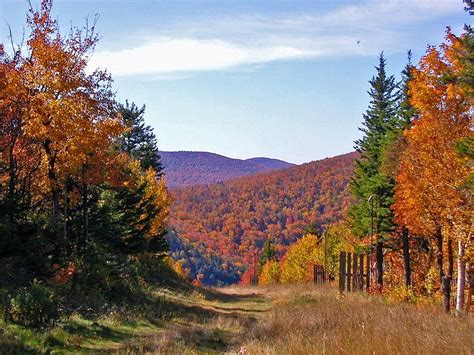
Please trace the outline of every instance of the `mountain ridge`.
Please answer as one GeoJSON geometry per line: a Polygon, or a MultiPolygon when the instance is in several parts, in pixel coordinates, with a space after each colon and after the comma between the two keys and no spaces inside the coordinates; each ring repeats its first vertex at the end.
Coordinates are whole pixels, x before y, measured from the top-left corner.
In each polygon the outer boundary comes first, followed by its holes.
{"type": "Polygon", "coordinates": [[[355,160],[359,155],[355,152],[341,155],[295,166],[285,169],[244,176],[221,183],[191,186],[174,189],[172,193],[174,201],[171,207],[170,226],[191,243],[203,243],[209,250],[237,265],[251,265],[256,252],[257,256],[265,240],[272,238],[278,253],[282,256],[288,245],[302,237],[308,227],[320,227],[341,220],[346,213],[351,202],[351,197],[348,184],[353,172],[355,160]]]}
{"type": "Polygon", "coordinates": [[[166,175],[168,187],[173,188],[188,186],[199,185],[212,184],[226,181],[241,177],[269,171],[285,169],[296,165],[282,160],[264,157],[256,157],[248,159],[242,159],[230,158],[216,153],[197,151],[161,151],[162,164],[166,175]]]}

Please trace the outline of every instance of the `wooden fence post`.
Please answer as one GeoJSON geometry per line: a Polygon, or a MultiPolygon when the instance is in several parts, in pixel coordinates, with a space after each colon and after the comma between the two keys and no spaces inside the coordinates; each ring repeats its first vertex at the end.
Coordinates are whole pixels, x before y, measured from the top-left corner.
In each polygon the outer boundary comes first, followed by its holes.
{"type": "Polygon", "coordinates": [[[352,272],[351,274],[352,264],[352,253],[347,253],[347,291],[350,292],[351,292],[351,280],[352,272]]]}
{"type": "Polygon", "coordinates": [[[353,257],[353,265],[352,272],[353,276],[352,281],[352,289],[353,291],[357,291],[358,287],[358,277],[357,273],[358,269],[358,258],[356,254],[354,252],[353,257]]]}
{"type": "Polygon", "coordinates": [[[346,258],[346,254],[344,251],[340,251],[339,273],[339,290],[341,294],[344,293],[345,289],[345,270],[346,258]]]}
{"type": "Polygon", "coordinates": [[[359,291],[363,291],[364,281],[363,283],[364,277],[363,279],[364,273],[364,256],[362,253],[359,257],[359,278],[358,287],[359,291]]]}
{"type": "Polygon", "coordinates": [[[370,254],[367,254],[366,261],[367,261],[366,266],[366,289],[368,293],[370,289],[371,280],[370,279],[370,266],[371,268],[370,261],[370,254]]]}

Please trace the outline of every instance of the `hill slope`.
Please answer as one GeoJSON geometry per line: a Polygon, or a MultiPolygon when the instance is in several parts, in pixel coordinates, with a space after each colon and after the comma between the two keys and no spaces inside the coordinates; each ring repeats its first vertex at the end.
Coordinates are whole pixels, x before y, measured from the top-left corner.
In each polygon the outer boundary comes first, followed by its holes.
{"type": "Polygon", "coordinates": [[[259,251],[266,239],[270,237],[274,239],[278,250],[283,253],[287,246],[303,235],[306,228],[312,225],[323,225],[340,219],[349,206],[350,194],[347,188],[357,153],[350,153],[336,157],[292,167],[288,169],[239,178],[234,180],[212,185],[194,186],[173,190],[175,200],[170,216],[170,223],[182,236],[193,242],[202,242],[211,250],[238,263],[243,262],[248,266],[252,261],[255,251],[259,251]]]}
{"type": "Polygon", "coordinates": [[[216,183],[240,177],[254,174],[262,172],[283,169],[294,165],[280,160],[267,158],[254,158],[246,160],[235,159],[212,153],[204,152],[190,152],[186,151],[174,152],[161,151],[160,153],[167,178],[168,187],[172,188],[185,186],[216,183]]]}

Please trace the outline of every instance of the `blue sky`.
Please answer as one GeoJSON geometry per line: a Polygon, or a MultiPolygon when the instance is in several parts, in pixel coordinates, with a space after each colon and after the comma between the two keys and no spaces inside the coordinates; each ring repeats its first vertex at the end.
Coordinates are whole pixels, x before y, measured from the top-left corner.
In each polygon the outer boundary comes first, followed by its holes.
{"type": "MultiPolygon", "coordinates": [[[[392,0],[378,1],[310,0],[243,1],[229,0],[162,1],[120,0],[55,0],[54,12],[62,28],[67,29],[71,22],[80,27],[86,17],[99,13],[98,31],[101,37],[90,63],[91,67],[106,68],[113,74],[118,99],[147,105],[146,119],[155,129],[161,150],[183,150],[210,151],[237,158],[265,156],[301,163],[351,151],[354,140],[360,136],[358,129],[369,99],[366,92],[380,51],[384,51],[388,59],[388,70],[397,76],[405,64],[407,50],[412,49],[416,62],[428,44],[440,44],[446,27],[450,25],[457,34],[470,19],[464,12],[462,0],[392,0]]],[[[15,39],[20,40],[28,4],[26,0],[0,0],[0,42],[8,43],[8,23],[12,28],[15,39]]]]}

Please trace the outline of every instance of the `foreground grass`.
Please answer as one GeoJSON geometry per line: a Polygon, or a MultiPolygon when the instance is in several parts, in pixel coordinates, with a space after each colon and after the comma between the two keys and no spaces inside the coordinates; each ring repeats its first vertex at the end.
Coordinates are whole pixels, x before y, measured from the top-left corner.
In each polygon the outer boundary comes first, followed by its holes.
{"type": "Polygon", "coordinates": [[[54,328],[43,330],[34,330],[14,324],[0,322],[0,354],[73,353],[116,353],[120,354],[163,353],[221,353],[232,347],[237,346],[245,330],[251,327],[258,317],[269,310],[270,304],[260,295],[246,291],[242,294],[225,293],[204,289],[195,289],[190,287],[178,289],[160,288],[151,293],[146,309],[127,311],[113,310],[104,315],[87,317],[77,314],[64,319],[54,328]]]}
{"type": "Polygon", "coordinates": [[[417,309],[414,305],[404,304],[389,304],[383,297],[374,297],[363,294],[350,294],[340,298],[334,289],[299,286],[292,289],[269,288],[263,292],[274,301],[275,306],[264,321],[259,321],[249,332],[249,340],[242,344],[248,354],[341,354],[382,354],[393,353],[416,354],[474,354],[474,324],[472,317],[458,318],[444,314],[437,308],[417,309]]]}
{"type": "Polygon", "coordinates": [[[76,315],[64,320],[56,328],[35,332],[16,325],[0,324],[0,353],[109,353],[130,354],[153,353],[176,354],[214,353],[277,354],[314,354],[331,353],[363,354],[370,353],[467,354],[474,353],[474,324],[472,317],[458,318],[444,314],[437,308],[418,309],[410,304],[390,304],[381,297],[373,297],[362,294],[350,294],[340,298],[335,289],[306,285],[295,286],[253,287],[232,287],[216,290],[196,289],[184,290],[157,289],[151,296],[155,303],[144,316],[139,317],[116,312],[97,318],[86,318],[76,315]]]}

